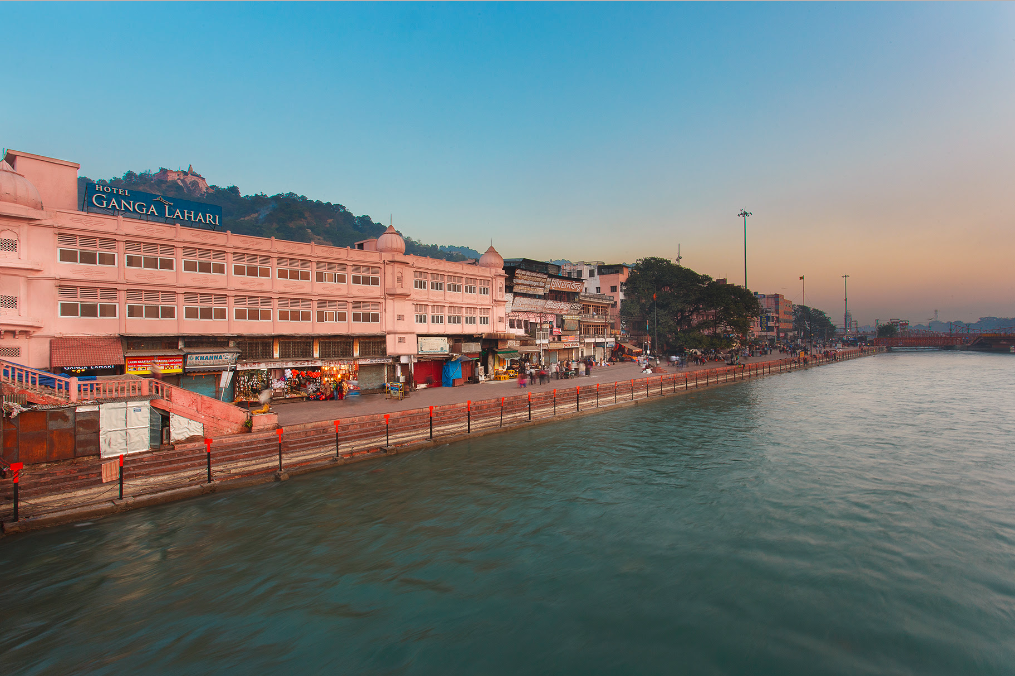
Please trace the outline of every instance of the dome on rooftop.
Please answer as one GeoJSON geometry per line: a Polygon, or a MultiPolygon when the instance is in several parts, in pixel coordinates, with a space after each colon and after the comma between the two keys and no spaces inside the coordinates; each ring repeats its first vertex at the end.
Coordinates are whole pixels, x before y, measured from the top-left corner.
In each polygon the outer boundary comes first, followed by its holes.
{"type": "Polygon", "coordinates": [[[43,210],[43,205],[40,194],[34,185],[26,178],[14,170],[12,166],[4,160],[0,160],[0,202],[14,203],[34,209],[43,210]]]}
{"type": "Polygon", "coordinates": [[[392,253],[405,253],[405,241],[390,224],[387,229],[377,240],[376,246],[378,251],[392,253]]]}
{"type": "Polygon", "coordinates": [[[481,256],[478,262],[479,266],[488,268],[501,269],[503,268],[504,260],[500,254],[495,250],[493,246],[490,246],[488,250],[481,256]]]}

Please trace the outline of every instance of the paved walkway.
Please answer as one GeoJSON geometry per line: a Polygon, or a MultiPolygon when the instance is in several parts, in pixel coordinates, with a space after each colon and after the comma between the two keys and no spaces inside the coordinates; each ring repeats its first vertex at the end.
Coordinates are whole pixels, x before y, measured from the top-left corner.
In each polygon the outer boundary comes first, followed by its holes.
{"type": "MultiPolygon", "coordinates": [[[[385,398],[384,394],[371,394],[348,398],[342,401],[330,400],[326,401],[272,402],[272,410],[279,415],[279,426],[291,425],[337,419],[354,416],[377,414],[456,403],[464,403],[469,400],[478,401],[514,395],[528,391],[548,391],[554,388],[572,388],[577,385],[603,384],[645,377],[636,363],[625,362],[616,365],[594,368],[591,376],[562,380],[551,379],[549,384],[519,387],[516,380],[504,381],[492,381],[458,387],[442,387],[421,389],[411,393],[401,401],[385,398]]],[[[768,355],[747,359],[746,363],[764,362],[787,358],[793,355],[775,353],[768,355]]],[[[679,373],[725,366],[723,362],[712,362],[702,365],[675,369],[679,373]]],[[[664,366],[666,374],[674,372],[672,367],[664,366]]]]}

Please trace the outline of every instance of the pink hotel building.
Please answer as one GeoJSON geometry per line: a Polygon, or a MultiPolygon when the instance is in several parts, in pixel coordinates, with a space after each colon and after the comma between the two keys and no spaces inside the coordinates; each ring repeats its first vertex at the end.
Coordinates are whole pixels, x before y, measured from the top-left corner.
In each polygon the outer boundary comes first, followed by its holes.
{"type": "Polygon", "coordinates": [[[173,223],[150,222],[135,214],[108,215],[80,210],[76,163],[9,150],[0,166],[0,359],[30,367],[80,375],[149,374],[153,364],[170,381],[211,396],[232,396],[232,370],[242,382],[244,372],[258,372],[278,390],[295,371],[357,377],[365,390],[399,379],[440,384],[443,362],[457,359],[468,376],[477,364],[490,368],[500,340],[511,339],[505,328],[505,276],[502,257],[491,247],[475,265],[404,255],[405,242],[391,227],[378,238],[344,248],[247,236],[173,223]]]}

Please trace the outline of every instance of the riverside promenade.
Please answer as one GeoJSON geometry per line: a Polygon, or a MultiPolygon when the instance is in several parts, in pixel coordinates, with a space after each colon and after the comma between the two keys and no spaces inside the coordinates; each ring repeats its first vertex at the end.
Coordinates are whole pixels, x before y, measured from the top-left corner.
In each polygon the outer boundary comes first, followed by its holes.
{"type": "MultiPolygon", "coordinates": [[[[510,397],[529,392],[547,392],[555,389],[562,390],[598,384],[602,387],[612,386],[612,382],[646,378],[641,369],[635,362],[623,362],[610,366],[594,367],[590,376],[559,380],[551,378],[549,383],[529,385],[521,389],[516,380],[494,381],[454,388],[442,387],[419,389],[400,400],[387,399],[384,394],[370,394],[348,398],[344,400],[287,402],[272,401],[272,411],[278,415],[279,425],[283,427],[300,424],[359,416],[389,413],[433,406],[442,406],[502,397],[510,397]]],[[[667,374],[681,374],[714,369],[725,365],[715,362],[678,368],[661,361],[661,366],[667,374]]],[[[776,353],[747,359],[744,364],[768,363],[786,359],[788,355],[776,353]]]]}
{"type": "MultiPolygon", "coordinates": [[[[442,390],[487,392],[483,400],[421,405],[422,398],[399,402],[379,398],[345,410],[354,415],[339,418],[283,424],[273,432],[241,434],[176,445],[171,449],[150,451],[126,456],[122,465],[102,479],[104,461],[95,457],[24,468],[19,474],[19,518],[13,518],[11,478],[0,483],[3,508],[0,517],[4,534],[23,532],[188,498],[222,490],[287,479],[292,475],[427,448],[469,438],[630,406],[661,398],[876,354],[884,348],[859,348],[839,351],[829,358],[815,357],[803,361],[790,358],[759,360],[735,366],[704,365],[693,369],[667,369],[666,373],[619,379],[625,367],[607,367],[591,377],[560,381],[528,390],[505,384],[488,387],[434,389],[433,397],[442,390]],[[367,407],[410,404],[411,408],[356,415],[367,407]]],[[[328,402],[310,402],[294,406],[290,421],[302,414],[313,418],[306,408],[328,402]]]]}

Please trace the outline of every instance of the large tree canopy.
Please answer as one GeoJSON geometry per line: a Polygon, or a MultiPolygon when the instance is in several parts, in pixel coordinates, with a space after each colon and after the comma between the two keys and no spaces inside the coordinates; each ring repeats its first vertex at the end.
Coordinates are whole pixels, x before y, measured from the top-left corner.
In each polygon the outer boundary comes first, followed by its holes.
{"type": "Polygon", "coordinates": [[[826,340],[834,337],[836,333],[836,327],[825,312],[808,306],[796,305],[794,309],[794,328],[800,338],[804,340],[826,340]]]}
{"type": "Polygon", "coordinates": [[[736,337],[746,335],[750,328],[752,318],[760,314],[759,303],[751,292],[741,287],[718,282],[707,276],[662,258],[647,258],[637,261],[625,285],[625,297],[620,311],[630,330],[639,334],[642,330],[654,336],[658,330],[658,350],[670,351],[686,348],[725,349],[736,343],[736,337]]]}

